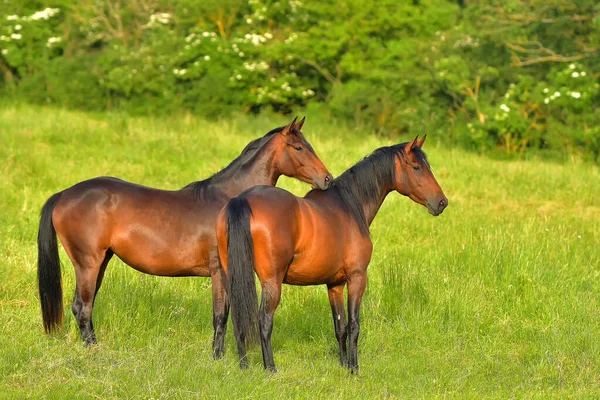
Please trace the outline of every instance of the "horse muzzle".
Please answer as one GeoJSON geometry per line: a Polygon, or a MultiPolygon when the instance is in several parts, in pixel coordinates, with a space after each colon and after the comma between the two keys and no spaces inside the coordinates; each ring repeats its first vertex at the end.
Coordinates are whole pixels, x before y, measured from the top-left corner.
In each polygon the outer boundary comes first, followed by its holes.
{"type": "Polygon", "coordinates": [[[428,201],[427,206],[428,210],[431,215],[436,216],[440,215],[448,205],[448,200],[446,197],[442,197],[432,202],[428,201]]]}
{"type": "Polygon", "coordinates": [[[332,175],[328,174],[323,177],[325,178],[314,180],[311,188],[316,189],[325,190],[329,188],[331,185],[333,181],[333,179],[332,175]]]}

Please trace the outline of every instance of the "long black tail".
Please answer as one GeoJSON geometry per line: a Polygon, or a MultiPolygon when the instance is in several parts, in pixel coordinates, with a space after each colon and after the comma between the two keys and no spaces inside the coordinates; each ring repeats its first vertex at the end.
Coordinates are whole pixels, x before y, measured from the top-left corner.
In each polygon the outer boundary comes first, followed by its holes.
{"type": "Polygon", "coordinates": [[[50,197],[42,208],[38,236],[38,284],[42,313],[44,329],[48,333],[56,331],[62,326],[63,318],[63,299],[61,279],[61,272],[56,233],[52,220],[52,213],[60,197],[61,193],[57,193],[50,197]]]}
{"type": "Polygon", "coordinates": [[[250,219],[252,212],[248,202],[245,198],[237,197],[230,200],[226,209],[228,237],[227,248],[228,258],[228,291],[231,307],[232,322],[237,331],[251,343],[258,343],[258,300],[255,283],[253,241],[250,228],[250,219]]]}

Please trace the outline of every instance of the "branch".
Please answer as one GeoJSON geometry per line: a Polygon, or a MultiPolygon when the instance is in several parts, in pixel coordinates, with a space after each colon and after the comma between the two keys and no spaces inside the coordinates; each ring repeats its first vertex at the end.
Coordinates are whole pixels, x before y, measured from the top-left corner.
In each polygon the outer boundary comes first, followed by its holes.
{"type": "Polygon", "coordinates": [[[598,48],[586,49],[584,53],[568,56],[561,55],[546,47],[538,41],[524,41],[517,44],[505,42],[505,45],[512,50],[512,54],[515,59],[511,65],[518,67],[526,66],[546,62],[572,62],[591,57],[597,54],[600,49],[598,48]],[[523,60],[521,58],[517,53],[523,53],[527,55],[535,55],[534,57],[523,60]],[[536,46],[533,48],[529,48],[525,46],[536,46]]]}
{"type": "MultiPolygon", "coordinates": [[[[299,60],[311,66],[317,70],[326,80],[332,84],[339,83],[341,83],[341,81],[332,75],[325,69],[317,64],[316,62],[306,59],[302,57],[297,57],[299,60]]],[[[338,69],[338,75],[341,75],[341,73],[338,69]]]]}

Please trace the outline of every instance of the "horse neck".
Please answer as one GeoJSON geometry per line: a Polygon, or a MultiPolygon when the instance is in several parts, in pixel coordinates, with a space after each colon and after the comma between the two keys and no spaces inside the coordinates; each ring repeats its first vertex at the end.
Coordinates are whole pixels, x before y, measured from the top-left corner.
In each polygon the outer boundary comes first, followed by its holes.
{"type": "Polygon", "coordinates": [[[275,186],[280,175],[279,171],[277,170],[275,160],[276,138],[273,138],[257,151],[253,158],[244,165],[240,166],[238,172],[231,178],[215,185],[230,198],[237,196],[245,190],[255,186],[264,185],[275,186]]]}
{"type": "Polygon", "coordinates": [[[367,204],[363,204],[363,211],[368,226],[370,226],[379,210],[384,201],[387,196],[392,190],[384,186],[380,186],[378,196],[376,200],[367,204]]]}

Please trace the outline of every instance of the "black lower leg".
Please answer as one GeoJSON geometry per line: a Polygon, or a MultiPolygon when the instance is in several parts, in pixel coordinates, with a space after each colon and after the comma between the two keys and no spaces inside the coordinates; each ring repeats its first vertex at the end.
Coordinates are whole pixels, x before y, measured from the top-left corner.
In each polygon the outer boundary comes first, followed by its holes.
{"type": "Polygon", "coordinates": [[[328,295],[332,312],[335,335],[339,345],[340,365],[348,367],[346,339],[347,337],[346,327],[347,325],[344,307],[344,302],[343,293],[344,285],[339,285],[335,286],[328,286],[328,295]]]}
{"type": "Polygon", "coordinates": [[[261,346],[262,350],[264,367],[269,371],[276,372],[276,368],[274,362],[272,347],[271,342],[271,337],[273,325],[273,316],[271,315],[265,314],[261,316],[260,320],[260,324],[261,346]]]}
{"type": "Polygon", "coordinates": [[[223,355],[224,351],[224,342],[226,331],[227,322],[228,316],[228,307],[224,306],[221,310],[218,311],[214,310],[213,321],[214,332],[213,343],[213,356],[215,360],[221,359],[223,355]]]}
{"type": "Polygon", "coordinates": [[[224,351],[224,341],[226,332],[228,315],[229,313],[229,303],[224,283],[225,281],[224,277],[218,263],[218,258],[211,267],[212,288],[213,308],[213,326],[214,330],[213,345],[213,358],[216,360],[222,358],[224,351]]]}

